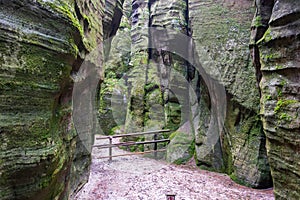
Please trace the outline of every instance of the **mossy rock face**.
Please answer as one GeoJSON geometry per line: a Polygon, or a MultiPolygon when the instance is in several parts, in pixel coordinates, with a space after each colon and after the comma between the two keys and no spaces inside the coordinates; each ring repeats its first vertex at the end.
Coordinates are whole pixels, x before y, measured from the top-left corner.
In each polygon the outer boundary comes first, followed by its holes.
{"type": "MultiPolygon", "coordinates": [[[[262,78],[260,84],[261,94],[261,113],[263,121],[263,126],[266,136],[266,144],[274,186],[275,197],[279,199],[300,199],[300,165],[299,142],[300,140],[299,127],[300,122],[299,113],[300,100],[299,95],[299,68],[300,64],[299,60],[300,42],[299,38],[300,30],[299,13],[300,7],[298,1],[291,0],[285,2],[277,1],[275,5],[270,2],[266,5],[258,2],[257,7],[262,10],[268,9],[270,12],[265,12],[263,16],[268,21],[264,24],[266,28],[262,31],[254,29],[254,33],[258,33],[252,37],[258,40],[256,44],[260,54],[256,56],[262,74],[262,78]]],[[[255,14],[260,17],[260,12],[255,14]]]]}
{"type": "Polygon", "coordinates": [[[74,1],[57,0],[53,1],[27,1],[1,1],[0,6],[0,91],[1,95],[0,102],[1,113],[0,118],[0,175],[0,199],[66,199],[81,185],[87,180],[90,158],[90,153],[78,138],[72,119],[72,92],[73,82],[71,78],[71,73],[76,72],[85,54],[92,50],[102,38],[101,10],[103,9],[101,3],[94,1],[81,1],[79,5],[74,1]],[[99,12],[92,12],[91,8],[97,8],[99,12]]]}
{"type": "Polygon", "coordinates": [[[223,141],[224,149],[225,166],[224,171],[232,177],[233,177],[236,182],[249,186],[257,188],[267,188],[272,186],[272,182],[269,164],[267,160],[267,155],[265,146],[266,144],[266,139],[262,129],[262,124],[259,116],[252,116],[251,112],[241,107],[237,107],[231,104],[228,104],[228,108],[231,112],[227,116],[226,124],[225,125],[231,132],[226,134],[223,141]]]}
{"type": "Polygon", "coordinates": [[[103,134],[109,134],[112,128],[118,125],[124,125],[127,113],[128,91],[128,86],[127,81],[128,77],[128,73],[132,67],[130,64],[131,57],[130,56],[131,41],[130,30],[130,23],[131,3],[129,8],[128,2],[123,6],[124,14],[121,19],[117,13],[121,12],[120,1],[106,1],[105,19],[103,20],[104,25],[109,27],[104,29],[105,33],[104,34],[111,42],[107,40],[104,43],[104,49],[107,50],[103,68],[105,68],[104,79],[103,83],[101,84],[100,93],[99,122],[103,134]],[[111,25],[113,25],[120,19],[120,25],[115,36],[111,37],[114,34],[111,25]],[[114,3],[119,6],[113,10],[114,6],[114,3]]]}
{"type": "MultiPolygon", "coordinates": [[[[114,100],[110,96],[114,89],[118,88],[117,83],[124,80],[123,84],[122,95],[125,96],[127,105],[125,113],[126,115],[125,120],[120,123],[125,123],[125,132],[133,132],[163,129],[165,128],[175,130],[181,125],[182,121],[181,110],[189,109],[187,103],[183,106],[180,104],[188,95],[186,83],[187,67],[185,61],[170,52],[162,50],[148,49],[149,42],[148,33],[144,31],[150,26],[165,26],[169,28],[174,28],[178,31],[185,33],[187,24],[186,23],[185,13],[187,8],[186,2],[176,1],[156,1],[154,2],[133,0],[135,1],[126,0],[123,5],[124,13],[117,34],[112,43],[116,42],[116,45],[112,44],[110,57],[107,59],[115,61],[107,63],[104,83],[101,89],[101,96],[109,101],[103,101],[100,107],[100,123],[107,132],[117,123],[115,117],[116,112],[121,112],[113,109],[109,102],[114,100]],[[174,95],[170,91],[178,89],[180,87],[180,91],[174,95]],[[117,38],[121,35],[130,35],[126,37],[117,38]],[[116,60],[122,56],[122,60],[116,60]],[[171,81],[176,83],[171,85],[171,81]],[[150,10],[148,6],[152,6],[150,10]],[[180,86],[176,85],[178,82],[180,86]]],[[[156,38],[167,43],[170,38],[156,38]]],[[[112,5],[111,1],[106,1],[106,7],[112,5]]],[[[169,134],[164,134],[161,138],[167,138],[169,134]]],[[[152,148],[151,145],[144,145],[147,149],[152,148]]],[[[147,137],[135,138],[138,139],[147,139],[147,137]]],[[[109,12],[107,19],[112,16],[109,12]]]]}
{"type": "Polygon", "coordinates": [[[179,131],[174,132],[170,135],[169,140],[170,138],[170,142],[167,147],[166,158],[167,161],[172,163],[179,164],[183,164],[190,160],[194,155],[194,147],[195,147],[193,134],[191,134],[187,132],[183,132],[179,131]]]}
{"type": "MultiPolygon", "coordinates": [[[[226,91],[226,95],[223,100],[215,99],[213,91],[209,91],[206,83],[201,78],[199,112],[200,122],[196,134],[196,157],[198,165],[214,170],[225,172],[234,177],[236,181],[252,187],[268,187],[272,186],[271,176],[266,154],[264,135],[259,117],[259,92],[256,81],[256,72],[250,59],[250,53],[248,45],[249,39],[249,30],[254,11],[253,5],[248,1],[229,1],[231,2],[211,1],[200,2],[196,0],[190,0],[189,5],[190,19],[193,32],[192,36],[195,40],[197,52],[199,56],[199,62],[203,64],[204,69],[209,76],[219,81],[226,91]],[[207,144],[209,127],[213,126],[217,128],[217,124],[211,124],[212,120],[219,118],[212,113],[212,107],[219,106],[211,103],[218,101],[227,101],[226,116],[224,119],[224,127],[220,129],[215,128],[216,134],[220,135],[220,140],[212,147],[210,152],[204,157],[201,153],[207,144]],[[205,64],[207,57],[211,58],[213,65],[208,67],[205,64]]],[[[257,18],[255,22],[258,27],[262,19],[257,18]]],[[[197,76],[194,81],[196,86],[197,80],[197,76]]]]}
{"type": "MultiPolygon", "coordinates": [[[[264,144],[263,134],[259,120],[254,120],[259,112],[259,91],[256,85],[255,69],[252,67],[248,45],[249,37],[249,29],[254,10],[249,1],[235,1],[231,4],[213,1],[200,2],[196,0],[192,0],[188,2],[171,0],[165,1],[155,1],[151,2],[135,0],[131,2],[125,1],[125,5],[130,5],[132,15],[126,14],[128,20],[133,23],[129,24],[123,17],[119,32],[126,30],[131,32],[131,40],[132,44],[130,48],[128,82],[126,86],[128,103],[125,122],[125,132],[132,132],[165,128],[175,130],[184,125],[182,119],[189,119],[193,127],[190,131],[181,131],[195,136],[195,150],[198,164],[213,169],[233,174],[253,187],[258,187],[262,184],[268,185],[268,166],[264,144]],[[184,34],[190,35],[194,38],[196,50],[199,55],[199,62],[205,65],[208,57],[212,59],[215,65],[205,69],[206,74],[214,78],[220,80],[220,84],[226,88],[227,96],[223,99],[229,101],[230,107],[226,110],[229,117],[225,119],[226,137],[223,137],[222,129],[213,129],[221,137],[204,159],[200,157],[201,147],[206,145],[208,126],[217,126],[217,123],[211,125],[211,105],[211,101],[215,100],[208,91],[198,72],[177,55],[160,49],[145,49],[150,42],[147,34],[142,33],[141,29],[146,29],[149,25],[168,28],[184,34]],[[199,100],[197,109],[197,100],[189,99],[189,91],[186,83],[193,85],[199,100]],[[258,170],[258,175],[248,174],[249,170],[258,170]],[[233,138],[238,138],[241,134],[241,138],[236,143],[232,143],[233,138]],[[243,143],[247,143],[241,154],[237,150],[243,148],[243,143]],[[190,116],[192,109],[195,116],[190,116]],[[236,119],[243,115],[240,121],[236,119]],[[245,157],[248,152],[251,156],[245,157]],[[260,164],[256,167],[255,162],[260,164]],[[249,169],[244,166],[250,165],[249,169]],[[267,178],[263,179],[265,173],[267,178]],[[239,109],[237,113],[235,107],[239,109]],[[252,163],[251,159],[256,160],[252,163]]],[[[187,149],[186,155],[174,160],[172,156],[176,157],[179,150],[185,148],[185,144],[181,144],[180,140],[184,138],[179,138],[174,144],[169,146],[168,159],[178,163],[183,162],[190,156],[187,149]]],[[[117,74],[123,70],[123,63],[114,63],[107,69],[116,75],[111,79],[107,72],[108,82],[112,82],[118,78],[117,74]]],[[[169,42],[173,38],[154,38],[154,41],[169,42]]],[[[260,27],[262,19],[256,18],[256,25],[260,27]]],[[[281,117],[287,119],[288,115],[281,117]]]]}

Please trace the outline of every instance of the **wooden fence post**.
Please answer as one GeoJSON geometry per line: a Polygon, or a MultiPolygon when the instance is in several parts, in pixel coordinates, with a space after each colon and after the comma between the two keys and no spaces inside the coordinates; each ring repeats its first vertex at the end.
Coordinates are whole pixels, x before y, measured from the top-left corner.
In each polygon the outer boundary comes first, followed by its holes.
{"type": "Polygon", "coordinates": [[[175,196],[177,195],[172,194],[168,194],[166,195],[167,199],[168,200],[175,200],[175,196]]]}
{"type": "Polygon", "coordinates": [[[155,140],[154,147],[154,156],[156,160],[157,158],[157,141],[156,143],[157,138],[157,134],[154,134],[154,142],[155,140]]]}
{"type": "Polygon", "coordinates": [[[109,161],[112,161],[112,139],[114,138],[110,137],[109,138],[109,146],[110,144],[109,149],[109,161]]]}

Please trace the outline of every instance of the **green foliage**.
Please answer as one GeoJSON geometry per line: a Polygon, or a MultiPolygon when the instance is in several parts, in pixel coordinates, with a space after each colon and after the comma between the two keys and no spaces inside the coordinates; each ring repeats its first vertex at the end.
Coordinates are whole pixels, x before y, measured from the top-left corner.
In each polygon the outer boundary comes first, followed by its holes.
{"type": "Polygon", "coordinates": [[[227,148],[229,147],[225,148],[227,149],[227,152],[226,156],[223,157],[225,165],[221,171],[227,174],[229,174],[233,173],[234,169],[232,155],[229,150],[231,150],[227,148]]]}
{"type": "Polygon", "coordinates": [[[272,40],[271,31],[269,27],[266,32],[264,34],[262,38],[258,41],[257,42],[256,44],[259,44],[263,42],[267,42],[266,43],[272,40]]]}
{"type": "MultiPolygon", "coordinates": [[[[131,152],[144,152],[144,145],[142,144],[138,145],[135,145],[123,147],[120,148],[131,152]]],[[[140,142],[145,141],[145,137],[143,136],[139,136],[141,137],[130,137],[130,139],[126,138],[125,138],[121,141],[130,142],[128,141],[140,142]]]]}
{"type": "Polygon", "coordinates": [[[280,117],[278,118],[281,120],[287,121],[291,121],[292,117],[286,113],[281,113],[280,117]]]}
{"type": "Polygon", "coordinates": [[[271,100],[272,98],[272,96],[270,95],[266,95],[265,98],[265,100],[271,100]]]}
{"type": "MultiPolygon", "coordinates": [[[[274,60],[279,59],[281,58],[281,54],[278,52],[272,52],[266,53],[264,54],[260,52],[260,58],[265,62],[276,61],[274,60]]],[[[278,67],[274,67],[280,69],[284,67],[281,65],[275,65],[278,67]]]]}
{"type": "Polygon", "coordinates": [[[280,83],[281,88],[282,87],[288,83],[284,80],[283,79],[280,83]]]}
{"type": "Polygon", "coordinates": [[[281,65],[276,65],[275,68],[277,70],[283,69],[285,67],[281,65]]]}
{"type": "Polygon", "coordinates": [[[110,130],[109,135],[121,134],[123,131],[122,132],[123,126],[119,125],[121,126],[116,126],[111,129],[110,130]]]}
{"type": "Polygon", "coordinates": [[[298,101],[294,100],[278,100],[276,107],[274,108],[274,112],[277,113],[283,108],[289,106],[287,105],[298,103],[298,101]]]}
{"type": "Polygon", "coordinates": [[[170,140],[173,140],[178,133],[179,132],[173,132],[169,137],[170,140]]]}
{"type": "Polygon", "coordinates": [[[277,94],[277,95],[279,98],[282,97],[282,89],[280,88],[276,88],[277,94]]]}
{"type": "Polygon", "coordinates": [[[261,16],[256,16],[254,20],[254,26],[257,27],[263,26],[262,21],[262,20],[261,16]]]}

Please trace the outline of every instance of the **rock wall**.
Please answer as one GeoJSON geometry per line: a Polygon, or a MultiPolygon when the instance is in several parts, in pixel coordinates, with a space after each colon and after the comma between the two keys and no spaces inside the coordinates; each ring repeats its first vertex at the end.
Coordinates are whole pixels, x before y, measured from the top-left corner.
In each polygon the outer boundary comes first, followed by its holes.
{"type": "MultiPolygon", "coordinates": [[[[104,62],[105,74],[105,79],[101,86],[100,95],[99,122],[102,134],[110,134],[112,128],[124,123],[123,116],[126,112],[122,109],[118,110],[120,114],[119,120],[115,121],[114,118],[111,104],[113,96],[114,90],[119,80],[128,69],[128,54],[130,47],[130,42],[124,38],[130,37],[130,32],[128,31],[130,12],[131,8],[131,4],[126,3],[123,7],[124,1],[106,1],[105,8],[104,18],[103,20],[105,40],[104,43],[104,48],[106,57],[104,62]],[[116,40],[115,37],[113,37],[117,34],[116,40]]],[[[119,98],[123,99],[123,96],[119,98]]]]}
{"type": "Polygon", "coordinates": [[[217,170],[226,171],[235,181],[254,187],[270,187],[272,184],[266,153],[265,144],[265,137],[262,130],[262,124],[259,117],[259,91],[256,85],[256,75],[250,57],[250,52],[248,48],[249,29],[254,10],[252,1],[205,1],[189,0],[189,12],[192,34],[196,44],[196,50],[198,54],[200,63],[204,63],[206,59],[211,58],[213,67],[205,69],[209,76],[218,81],[226,90],[226,97],[223,99],[216,99],[214,89],[208,89],[205,82],[202,80],[200,99],[200,122],[196,136],[196,158],[200,166],[211,168],[217,170]],[[211,106],[217,106],[215,102],[225,102],[226,108],[226,115],[223,130],[217,130],[220,135],[220,140],[214,147],[211,153],[203,157],[200,152],[207,139],[208,129],[211,125],[209,120],[212,112],[211,106]]]}
{"type": "Polygon", "coordinates": [[[252,22],[250,48],[248,40],[254,9],[251,0],[150,0],[116,0],[96,1],[34,0],[17,1],[0,0],[0,105],[1,109],[0,132],[0,199],[67,199],[87,180],[90,161],[90,145],[93,141],[92,134],[95,130],[94,119],[85,119],[93,110],[95,94],[84,95],[89,84],[98,87],[99,81],[82,83],[77,86],[83,93],[73,91],[74,81],[80,74],[80,67],[84,60],[88,61],[90,69],[95,71],[100,81],[103,74],[102,64],[105,57],[106,79],[100,91],[100,126],[106,134],[116,125],[124,125],[125,132],[169,128],[175,131],[170,135],[162,135],[172,140],[164,157],[171,162],[182,163],[194,156],[199,167],[228,173],[235,181],[252,187],[263,188],[272,186],[269,164],[270,163],[276,198],[282,199],[300,199],[299,146],[299,50],[299,8],[297,0],[279,1],[256,0],[256,13],[252,22]],[[151,35],[147,27],[167,28],[194,39],[183,49],[193,55],[195,62],[202,66],[202,73],[181,57],[165,48],[171,43],[178,42],[172,35],[151,35]],[[120,36],[99,47],[98,51],[92,51],[98,44],[115,35],[120,36]],[[211,147],[211,130],[218,136],[217,140],[211,147]],[[84,110],[78,109],[82,101],[91,102],[84,110]],[[160,42],[160,48],[152,49],[153,42],[160,42]],[[217,88],[224,88],[223,96],[217,93],[217,88]],[[73,95],[79,98],[71,105],[73,95]],[[111,101],[117,106],[113,112],[111,101]],[[195,96],[191,95],[190,89],[194,90],[195,96]],[[78,137],[81,132],[87,137],[78,137]],[[83,126],[75,127],[78,122],[83,126]]]}
{"type": "Polygon", "coordinates": [[[66,199],[87,180],[90,161],[90,151],[83,145],[79,139],[72,120],[72,94],[73,82],[70,75],[77,72],[86,54],[90,52],[103,39],[102,26],[103,6],[101,1],[65,1],[61,0],[49,1],[38,0],[12,1],[1,0],[0,5],[0,83],[1,102],[0,139],[0,199],[66,199]]]}
{"type": "Polygon", "coordinates": [[[300,100],[299,93],[300,39],[300,7],[298,1],[289,0],[287,1],[256,1],[257,10],[253,21],[252,28],[251,47],[256,68],[260,73],[258,79],[260,82],[261,98],[260,102],[261,108],[260,112],[262,117],[264,130],[267,137],[267,144],[266,144],[272,175],[274,182],[274,192],[277,199],[300,199],[300,167],[299,162],[300,158],[299,154],[300,150],[299,113],[300,100]]]}
{"type": "MultiPolygon", "coordinates": [[[[193,0],[185,1],[171,0],[165,1],[159,0],[153,1],[136,0],[132,1],[125,1],[126,5],[131,5],[131,10],[123,24],[126,28],[121,28],[117,35],[125,31],[131,35],[128,41],[132,43],[125,61],[110,63],[105,74],[113,79],[107,79],[107,83],[111,83],[112,88],[117,88],[115,83],[126,73],[124,94],[128,103],[123,123],[125,132],[131,132],[154,129],[169,128],[175,131],[170,137],[172,141],[168,148],[166,156],[167,160],[178,163],[185,162],[195,154],[198,166],[228,173],[235,181],[254,187],[263,188],[273,186],[266,154],[265,139],[259,114],[259,90],[256,83],[256,72],[252,64],[248,45],[249,37],[249,31],[254,11],[252,1],[215,1],[211,0],[203,1],[193,0]],[[145,31],[150,27],[162,27],[193,38],[194,44],[188,44],[186,51],[198,54],[195,58],[200,65],[212,60],[214,65],[205,69],[206,76],[211,78],[203,78],[195,68],[177,55],[166,50],[170,43],[177,43],[171,35],[157,36],[145,31]],[[212,104],[227,115],[224,121],[224,128],[217,125],[223,121],[213,120],[211,117],[220,118],[213,113],[217,110],[210,108],[212,104]],[[219,138],[213,148],[209,147],[209,132],[213,130],[219,138]],[[214,87],[224,87],[225,95],[218,99],[216,94],[211,93],[214,87]],[[160,43],[161,48],[156,49],[146,48],[153,46],[153,42],[160,43]],[[196,99],[189,95],[190,86],[194,89],[196,99]],[[210,152],[203,157],[201,151],[206,148],[210,152]],[[182,123],[182,119],[188,119],[188,123],[182,123]],[[219,128],[209,129],[208,126],[214,126],[219,128]],[[224,100],[225,104],[223,109],[223,103],[215,104],[224,100]],[[217,79],[219,85],[214,85],[217,79]]],[[[109,122],[115,120],[111,114],[109,122]]],[[[116,46],[118,50],[123,49],[116,46]]],[[[112,89],[107,94],[112,93],[112,89]]]]}

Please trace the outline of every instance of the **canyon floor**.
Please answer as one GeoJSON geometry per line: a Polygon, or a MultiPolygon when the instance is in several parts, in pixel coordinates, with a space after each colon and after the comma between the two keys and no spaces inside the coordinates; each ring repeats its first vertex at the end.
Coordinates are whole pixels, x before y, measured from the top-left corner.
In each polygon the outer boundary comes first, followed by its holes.
{"type": "MultiPolygon", "coordinates": [[[[107,150],[101,150],[94,148],[92,154],[93,158],[91,168],[89,181],[77,194],[73,200],[166,200],[166,195],[176,195],[176,200],[254,200],[273,200],[274,198],[272,189],[260,190],[248,188],[237,184],[230,179],[228,175],[202,170],[196,167],[195,163],[191,161],[185,165],[176,165],[167,163],[161,160],[152,159],[144,156],[138,155],[123,157],[116,157],[110,162],[106,159],[99,158],[99,157],[108,155],[107,150]]],[[[123,150],[114,147],[113,154],[124,154],[123,150]]]]}

